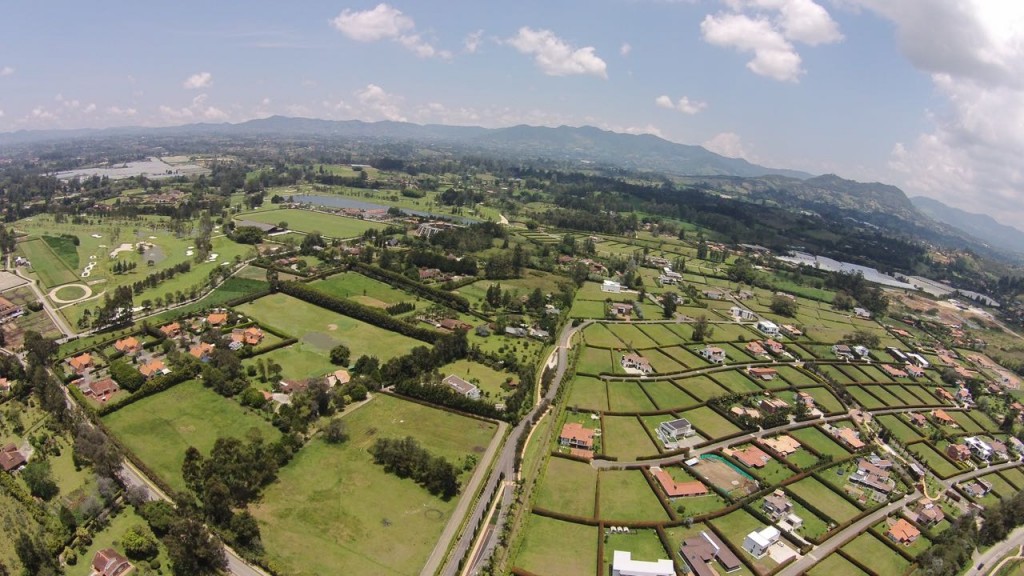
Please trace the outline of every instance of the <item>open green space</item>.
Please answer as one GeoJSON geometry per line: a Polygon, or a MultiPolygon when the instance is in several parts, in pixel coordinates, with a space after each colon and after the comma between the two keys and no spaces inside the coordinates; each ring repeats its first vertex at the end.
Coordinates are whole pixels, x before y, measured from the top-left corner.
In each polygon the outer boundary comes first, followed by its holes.
{"type": "Polygon", "coordinates": [[[603,348],[623,349],[624,344],[614,333],[610,331],[606,325],[602,323],[596,323],[588,326],[583,330],[583,337],[588,345],[603,348]]]}
{"type": "Polygon", "coordinates": [[[607,386],[609,402],[609,410],[616,412],[645,412],[654,411],[656,408],[644,392],[639,382],[635,381],[610,381],[607,386]]]}
{"type": "Polygon", "coordinates": [[[68,268],[72,270],[77,270],[79,266],[79,256],[75,242],[72,238],[65,236],[56,236],[44,235],[40,238],[46,243],[68,268]]]}
{"type": "Polygon", "coordinates": [[[556,576],[572,574],[593,574],[597,572],[598,539],[600,538],[597,527],[588,526],[560,521],[535,515],[531,515],[525,529],[525,537],[518,553],[513,562],[515,566],[541,576],[556,576]]]}
{"type": "Polygon", "coordinates": [[[455,375],[478,386],[486,399],[496,399],[501,398],[508,394],[502,387],[508,378],[512,377],[513,381],[518,381],[518,376],[509,373],[495,370],[485,365],[466,359],[462,359],[441,367],[437,370],[442,376],[455,375]]]}
{"type": "MultiPolygon", "coordinates": [[[[133,507],[128,506],[124,508],[115,516],[109,520],[109,524],[93,536],[91,543],[83,554],[78,557],[78,566],[86,571],[78,572],[69,568],[68,573],[73,574],[79,573],[85,575],[89,574],[87,567],[92,561],[98,551],[107,548],[112,548],[125,555],[125,550],[121,542],[126,531],[135,526],[143,526],[149,528],[146,520],[136,513],[133,507]]],[[[159,553],[156,559],[161,566],[168,566],[168,558],[164,544],[158,544],[159,553]]],[[[138,569],[130,574],[139,574],[138,569]]],[[[135,565],[140,564],[136,560],[135,565]]]]}
{"type": "Polygon", "coordinates": [[[787,486],[787,490],[800,497],[813,507],[827,514],[839,524],[855,517],[861,512],[859,508],[834,491],[827,485],[812,477],[808,477],[787,486]]]}
{"type": "Polygon", "coordinates": [[[925,442],[919,442],[908,447],[911,453],[915,455],[936,474],[943,478],[947,478],[960,472],[959,468],[945,457],[925,442]]]}
{"type": "Polygon", "coordinates": [[[677,380],[675,382],[686,392],[703,402],[715,397],[730,395],[730,392],[705,375],[701,375],[677,380]]]}
{"type": "Polygon", "coordinates": [[[639,384],[650,396],[653,400],[657,408],[661,410],[678,408],[683,409],[693,407],[700,403],[697,399],[683,391],[671,381],[664,380],[662,381],[644,381],[639,384]]]}
{"type": "Polygon", "coordinates": [[[606,383],[602,380],[596,378],[584,376],[576,376],[572,381],[568,398],[567,405],[572,407],[602,411],[608,410],[608,396],[606,390],[606,383]]]}
{"type": "Polygon", "coordinates": [[[263,498],[252,510],[259,522],[267,555],[287,573],[303,575],[335,573],[340,565],[353,572],[381,574],[416,574],[425,562],[456,505],[458,498],[445,502],[412,481],[387,473],[372,461],[368,448],[379,438],[402,438],[413,435],[431,453],[461,464],[469,454],[481,456],[496,430],[495,425],[378,393],[368,404],[344,417],[351,438],[342,445],[330,445],[317,438],[309,443],[279,472],[278,480],[266,489],[263,498]]]}
{"type": "Polygon", "coordinates": [[[877,421],[894,435],[895,438],[904,444],[908,442],[921,439],[922,437],[921,433],[915,428],[906,423],[901,417],[893,414],[878,416],[877,421]]]}
{"type": "Polygon", "coordinates": [[[741,430],[726,419],[715,412],[707,406],[697,408],[683,412],[682,411],[681,416],[688,419],[694,427],[699,430],[709,438],[716,438],[726,436],[737,433],[741,430]]]}
{"type": "Polygon", "coordinates": [[[78,280],[78,275],[65,264],[50,247],[47,243],[40,239],[29,239],[17,244],[18,249],[31,263],[31,270],[37,274],[41,283],[48,288],[78,280]]]}
{"type": "Polygon", "coordinates": [[[867,532],[859,536],[844,546],[842,550],[854,558],[871,560],[866,563],[879,574],[902,574],[909,567],[910,563],[871,533],[867,532]]]}
{"type": "Polygon", "coordinates": [[[185,490],[181,470],[186,449],[192,445],[207,455],[218,437],[244,438],[254,430],[268,441],[276,441],[281,434],[265,420],[241,407],[236,401],[220,396],[197,381],[187,381],[169,389],[131,404],[104,417],[104,424],[151,469],[176,490],[185,490]]]}
{"type": "Polygon", "coordinates": [[[543,478],[540,482],[537,489],[536,505],[542,508],[566,514],[588,518],[594,517],[597,478],[598,472],[588,464],[560,457],[550,457],[543,478]]]}
{"type": "Polygon", "coordinates": [[[382,224],[363,220],[307,210],[286,208],[239,214],[238,219],[274,224],[285,223],[288,229],[306,233],[319,232],[325,237],[336,238],[349,238],[359,236],[367,230],[381,228],[382,224]]]}
{"type": "Polygon", "coordinates": [[[365,305],[383,308],[389,305],[405,301],[412,301],[417,298],[395,288],[390,285],[355,272],[344,272],[325,279],[312,282],[310,286],[328,294],[338,297],[351,299],[365,305]]]}
{"type": "Polygon", "coordinates": [[[672,557],[664,548],[655,530],[632,529],[629,534],[607,534],[604,546],[604,561],[606,569],[611,570],[613,556],[615,551],[627,551],[631,552],[633,560],[650,561],[672,557]]]}
{"type": "Polygon", "coordinates": [[[668,520],[667,513],[641,472],[637,470],[624,470],[622,471],[601,471],[599,480],[600,500],[600,518],[613,525],[616,521],[661,521],[668,520]]]}
{"type": "Polygon", "coordinates": [[[794,430],[788,433],[802,443],[801,444],[810,448],[821,454],[828,454],[835,458],[845,457],[849,455],[848,451],[815,426],[811,426],[794,430]]]}
{"type": "Polygon", "coordinates": [[[858,567],[837,553],[833,553],[812,567],[808,572],[808,576],[867,576],[867,573],[858,568],[858,567]]]}
{"type": "Polygon", "coordinates": [[[738,370],[729,370],[715,373],[709,376],[723,387],[735,393],[744,394],[752,392],[758,392],[762,390],[761,386],[742,372],[738,370]]]}
{"type": "Polygon", "coordinates": [[[602,440],[605,454],[617,457],[621,460],[632,460],[642,456],[649,456],[658,452],[656,447],[641,424],[632,416],[604,416],[602,440]]]}

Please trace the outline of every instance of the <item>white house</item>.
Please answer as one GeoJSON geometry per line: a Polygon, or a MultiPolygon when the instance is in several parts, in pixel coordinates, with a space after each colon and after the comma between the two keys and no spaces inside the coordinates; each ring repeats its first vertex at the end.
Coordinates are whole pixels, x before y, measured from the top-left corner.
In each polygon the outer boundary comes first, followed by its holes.
{"type": "Polygon", "coordinates": [[[757,330],[768,336],[779,336],[779,327],[774,323],[768,320],[760,320],[756,325],[757,330]]]}
{"type": "Polygon", "coordinates": [[[749,310],[736,306],[730,307],[730,314],[735,318],[740,319],[738,320],[752,321],[757,319],[757,314],[749,310]]]}
{"type": "Polygon", "coordinates": [[[719,347],[707,346],[699,351],[698,354],[710,362],[715,363],[724,363],[726,360],[726,351],[719,347]]]}
{"type": "Polygon", "coordinates": [[[673,561],[669,559],[660,559],[656,561],[645,561],[635,560],[631,558],[631,552],[615,550],[613,554],[612,576],[675,576],[675,571],[673,561]]]}
{"type": "Polygon", "coordinates": [[[779,540],[780,536],[780,532],[775,526],[770,526],[758,531],[752,532],[747,535],[743,543],[743,548],[753,556],[759,558],[765,555],[770,546],[779,540]]]}
{"type": "Polygon", "coordinates": [[[478,387],[466,381],[455,375],[450,375],[442,380],[443,384],[449,387],[459,394],[468,398],[476,400],[480,398],[480,391],[478,387]]]}
{"type": "Polygon", "coordinates": [[[607,279],[603,281],[601,289],[604,292],[615,293],[619,293],[621,290],[621,284],[616,281],[607,279]]]}
{"type": "Polygon", "coordinates": [[[682,438],[688,437],[694,435],[695,433],[690,422],[684,418],[674,420],[666,421],[659,424],[657,434],[665,445],[676,442],[682,438]]]}
{"type": "Polygon", "coordinates": [[[962,440],[968,447],[973,455],[984,461],[989,461],[992,457],[994,452],[991,446],[986,442],[976,437],[964,437],[962,440]]]}

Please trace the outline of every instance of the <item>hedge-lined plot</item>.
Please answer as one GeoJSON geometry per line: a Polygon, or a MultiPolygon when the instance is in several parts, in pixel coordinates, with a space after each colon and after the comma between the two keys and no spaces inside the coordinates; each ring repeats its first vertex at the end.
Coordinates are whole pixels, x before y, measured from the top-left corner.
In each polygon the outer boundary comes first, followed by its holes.
{"type": "Polygon", "coordinates": [[[596,491],[597,471],[588,464],[553,456],[549,460],[542,479],[538,485],[536,503],[538,507],[566,514],[588,518],[593,517],[596,491]]]}

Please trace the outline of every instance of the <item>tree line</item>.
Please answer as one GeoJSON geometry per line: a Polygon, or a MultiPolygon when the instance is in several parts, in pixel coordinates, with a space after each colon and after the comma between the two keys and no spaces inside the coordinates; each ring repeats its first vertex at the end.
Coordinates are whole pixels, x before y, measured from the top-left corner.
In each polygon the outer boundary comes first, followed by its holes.
{"type": "Polygon", "coordinates": [[[400,478],[411,478],[428,490],[432,495],[438,496],[447,501],[456,495],[459,489],[458,469],[445,458],[433,455],[419,444],[417,440],[410,436],[403,439],[378,438],[370,450],[376,464],[383,466],[385,471],[394,474],[400,478]]]}

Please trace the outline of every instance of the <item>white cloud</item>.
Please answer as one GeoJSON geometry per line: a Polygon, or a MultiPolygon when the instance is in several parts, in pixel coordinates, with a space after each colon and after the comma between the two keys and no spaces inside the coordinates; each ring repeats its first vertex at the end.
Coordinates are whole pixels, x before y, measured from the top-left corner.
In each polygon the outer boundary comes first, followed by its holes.
{"type": "Polygon", "coordinates": [[[661,95],[655,99],[656,105],[662,108],[675,110],[688,115],[693,115],[698,113],[707,107],[707,103],[701,101],[691,100],[686,96],[681,97],[677,102],[673,102],[669,96],[665,95],[661,95]]]}
{"type": "Polygon", "coordinates": [[[198,95],[193,98],[189,106],[179,107],[174,107],[166,105],[162,105],[158,107],[158,113],[162,120],[166,122],[217,121],[225,121],[230,118],[230,114],[219,108],[207,103],[208,98],[207,94],[203,93],[198,95]]]}
{"type": "Polygon", "coordinates": [[[0,70],[0,77],[3,77],[12,75],[16,72],[14,68],[9,66],[3,66],[0,70]]]}
{"type": "Polygon", "coordinates": [[[969,211],[984,211],[1009,224],[1018,225],[1024,216],[1020,193],[1024,188],[1024,170],[1019,161],[1024,154],[1024,3],[980,0],[907,0],[892,3],[879,0],[848,0],[853,5],[866,8],[895,23],[901,49],[914,66],[930,75],[933,85],[945,103],[926,114],[932,128],[912,140],[894,145],[889,164],[899,184],[912,194],[923,194],[969,211]]]}
{"type": "Polygon", "coordinates": [[[1,118],[5,116],[3,109],[0,109],[0,118],[1,118]]]}
{"type": "Polygon", "coordinates": [[[53,121],[57,119],[57,115],[53,112],[47,110],[41,106],[37,106],[31,110],[30,114],[30,118],[34,120],[47,121],[53,121]]]}
{"type": "Polygon", "coordinates": [[[484,31],[481,29],[467,35],[463,42],[464,50],[468,53],[475,53],[481,45],[484,31]]]}
{"type": "Polygon", "coordinates": [[[208,72],[201,72],[189,76],[183,83],[183,87],[187,89],[199,89],[206,88],[212,85],[212,74],[208,72]]]}
{"type": "Polygon", "coordinates": [[[387,92],[381,87],[375,84],[368,84],[364,89],[360,90],[355,93],[357,99],[369,116],[374,119],[382,118],[394,121],[406,121],[406,117],[401,114],[400,106],[401,98],[387,92]]]}
{"type": "Polygon", "coordinates": [[[753,53],[754,57],[747,63],[747,67],[756,74],[782,81],[796,82],[803,73],[802,60],[793,43],[797,42],[811,46],[838,42],[844,39],[837,24],[823,7],[812,0],[723,0],[731,11],[706,16],[701,25],[703,39],[713,45],[732,48],[742,53],[753,53]]]}
{"type": "Polygon", "coordinates": [[[422,58],[431,57],[451,58],[450,51],[436,49],[416,32],[415,22],[399,10],[385,3],[380,3],[373,9],[361,11],[344,10],[336,17],[329,21],[331,26],[349,38],[361,42],[374,42],[384,40],[396,41],[422,58]]]}
{"type": "Polygon", "coordinates": [[[528,27],[521,27],[516,36],[505,41],[522,53],[533,55],[537,65],[547,75],[555,76],[589,74],[607,79],[607,67],[605,62],[597,56],[593,47],[575,49],[552,32],[544,29],[534,30],[528,27]]]}
{"type": "Polygon", "coordinates": [[[705,148],[720,155],[735,158],[745,158],[749,159],[749,154],[745,147],[741,137],[737,134],[732,132],[722,132],[701,144],[705,148]]]}
{"type": "Polygon", "coordinates": [[[624,42],[620,47],[619,51],[621,56],[626,56],[630,54],[632,50],[632,46],[628,42],[624,42]]]}
{"type": "Polygon", "coordinates": [[[123,117],[132,117],[137,114],[137,110],[131,107],[125,108],[121,108],[117,106],[111,106],[106,109],[107,113],[114,116],[123,117]]]}
{"type": "Polygon", "coordinates": [[[96,111],[97,107],[95,103],[90,103],[82,110],[86,114],[90,114],[96,111]]]}

